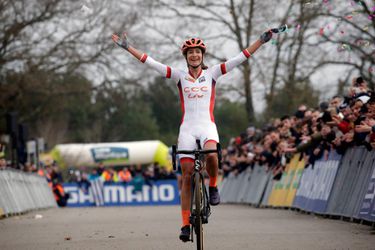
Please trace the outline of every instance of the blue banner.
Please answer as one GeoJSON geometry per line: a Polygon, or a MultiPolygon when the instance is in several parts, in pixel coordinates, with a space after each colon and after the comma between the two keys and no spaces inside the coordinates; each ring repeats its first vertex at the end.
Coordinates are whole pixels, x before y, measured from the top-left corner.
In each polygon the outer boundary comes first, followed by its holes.
{"type": "Polygon", "coordinates": [[[104,183],[104,184],[99,192],[91,186],[88,190],[84,190],[75,183],[68,183],[64,184],[64,188],[65,192],[70,194],[67,207],[79,207],[94,206],[98,205],[97,198],[97,193],[100,193],[100,198],[104,201],[99,205],[110,206],[128,206],[159,205],[176,205],[180,203],[180,199],[176,180],[164,180],[160,181],[154,182],[152,186],[148,185],[143,185],[142,189],[140,190],[135,189],[133,185],[121,183],[104,183]]]}
{"type": "Polygon", "coordinates": [[[363,200],[362,206],[360,211],[359,213],[359,217],[367,220],[374,221],[375,221],[375,169],[374,169],[370,180],[366,194],[363,200]]]}
{"type": "Polygon", "coordinates": [[[301,180],[293,205],[295,207],[308,211],[320,213],[325,213],[327,206],[330,193],[332,189],[337,172],[341,157],[334,151],[330,153],[328,160],[321,159],[315,162],[314,166],[310,166],[304,170],[301,180]]]}

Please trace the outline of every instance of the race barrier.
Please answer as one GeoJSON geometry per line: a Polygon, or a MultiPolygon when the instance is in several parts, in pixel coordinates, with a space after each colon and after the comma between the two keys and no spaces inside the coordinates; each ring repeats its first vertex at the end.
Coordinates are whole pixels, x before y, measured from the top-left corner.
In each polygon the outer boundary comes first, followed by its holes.
{"type": "Polygon", "coordinates": [[[309,165],[304,171],[301,180],[300,185],[297,191],[296,196],[292,206],[306,211],[320,213],[325,213],[328,204],[329,194],[331,193],[333,185],[339,165],[341,158],[335,151],[331,151],[327,159],[323,159],[317,160],[313,166],[309,165]]]}
{"type": "Polygon", "coordinates": [[[374,160],[375,154],[366,150],[364,147],[356,147],[348,150],[342,159],[341,164],[337,172],[336,179],[329,200],[326,214],[336,215],[354,218],[360,218],[359,216],[363,201],[369,186],[374,167],[374,160]]]}
{"type": "Polygon", "coordinates": [[[46,179],[35,174],[25,173],[21,171],[11,169],[8,169],[0,171],[0,210],[0,214],[7,215],[17,214],[37,209],[56,207],[57,205],[51,189],[48,185],[46,179]]]}
{"type": "Polygon", "coordinates": [[[375,169],[374,167],[372,174],[368,187],[367,191],[364,198],[359,214],[359,217],[370,221],[375,221],[375,169]]]}
{"type": "Polygon", "coordinates": [[[268,183],[270,182],[271,172],[266,172],[265,167],[257,165],[254,165],[253,168],[249,168],[245,171],[237,175],[230,173],[228,177],[224,179],[220,187],[221,202],[226,203],[244,203],[253,205],[258,206],[260,205],[264,196],[267,192],[268,183]]]}
{"type": "Polygon", "coordinates": [[[363,147],[355,147],[350,149],[342,156],[333,151],[328,156],[316,161],[313,166],[310,165],[305,168],[305,164],[303,158],[298,154],[294,155],[290,162],[287,166],[280,180],[273,180],[272,174],[266,172],[264,167],[256,166],[252,169],[249,168],[237,176],[231,173],[224,179],[220,188],[221,199],[223,203],[241,203],[273,207],[291,207],[318,214],[323,214],[358,219],[375,222],[375,151],[368,151],[363,147]]]}
{"type": "Polygon", "coordinates": [[[180,199],[176,180],[155,181],[152,186],[148,185],[143,185],[141,190],[137,190],[134,185],[122,183],[106,183],[100,188],[96,185],[91,185],[88,190],[84,190],[75,183],[68,183],[64,184],[64,191],[70,195],[67,206],[70,207],[79,207],[98,206],[98,201],[102,199],[102,203],[99,205],[106,206],[129,206],[176,205],[180,203],[180,199]],[[97,195],[101,195],[101,199],[96,198],[97,195]]]}
{"type": "Polygon", "coordinates": [[[292,206],[295,195],[300,182],[304,167],[304,162],[301,158],[300,154],[294,155],[289,164],[287,164],[286,168],[282,175],[281,181],[274,181],[273,188],[269,196],[267,205],[278,207],[278,206],[283,207],[288,207],[292,206]]]}

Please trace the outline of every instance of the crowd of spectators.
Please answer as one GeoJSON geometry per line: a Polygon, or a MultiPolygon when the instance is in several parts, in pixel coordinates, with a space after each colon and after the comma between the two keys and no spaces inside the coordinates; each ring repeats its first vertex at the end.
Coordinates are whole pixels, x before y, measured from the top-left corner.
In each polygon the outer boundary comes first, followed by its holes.
{"type": "MultiPolygon", "coordinates": [[[[348,148],[362,145],[370,151],[375,147],[375,94],[370,90],[362,77],[353,78],[352,84],[346,96],[333,96],[329,101],[320,103],[317,107],[311,108],[301,104],[293,115],[287,115],[272,120],[262,128],[248,127],[246,131],[238,136],[231,139],[229,145],[223,149],[222,156],[223,174],[224,178],[231,172],[238,174],[256,164],[266,167],[267,171],[272,171],[275,179],[280,179],[285,168],[294,153],[301,153],[305,163],[305,167],[313,167],[316,160],[327,156],[332,149],[343,155],[348,148]]],[[[175,179],[177,175],[161,166],[156,162],[148,166],[135,165],[112,168],[99,164],[97,168],[77,169],[70,170],[67,176],[67,182],[77,182],[84,188],[89,186],[92,180],[100,178],[105,182],[116,183],[142,183],[152,185],[154,181],[166,179],[175,179]]],[[[56,164],[39,168],[32,164],[27,163],[22,167],[25,172],[35,172],[45,176],[50,182],[63,183],[62,176],[56,164]]],[[[4,154],[0,154],[0,170],[7,167],[4,154]]]]}
{"type": "Polygon", "coordinates": [[[90,181],[100,178],[105,182],[110,183],[137,183],[141,182],[149,185],[153,185],[153,182],[160,180],[172,179],[176,178],[175,174],[164,167],[159,166],[158,162],[154,162],[154,163],[148,166],[143,166],[140,164],[121,167],[105,167],[103,163],[99,163],[98,167],[89,169],[70,169],[67,181],[70,182],[74,182],[78,183],[82,186],[89,186],[90,181]]]}
{"type": "Polygon", "coordinates": [[[335,150],[342,155],[350,147],[362,145],[370,151],[375,147],[375,94],[370,90],[362,77],[358,77],[353,79],[351,88],[346,96],[334,96],[327,102],[321,102],[318,107],[310,108],[301,103],[294,115],[287,115],[273,120],[261,129],[250,127],[243,133],[231,140],[227,148],[223,149],[223,170],[224,178],[231,172],[237,174],[254,165],[258,164],[273,172],[274,179],[280,179],[283,171],[294,153],[301,153],[305,163],[305,167],[313,167],[316,160],[323,157],[327,158],[330,151],[335,150]]]}

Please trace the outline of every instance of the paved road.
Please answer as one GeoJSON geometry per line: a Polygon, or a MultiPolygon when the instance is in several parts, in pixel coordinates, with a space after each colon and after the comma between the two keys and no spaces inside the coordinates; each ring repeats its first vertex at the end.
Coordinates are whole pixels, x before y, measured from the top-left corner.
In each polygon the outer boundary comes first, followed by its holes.
{"type": "MultiPolygon", "coordinates": [[[[25,215],[0,220],[0,249],[122,249],[196,249],[192,243],[181,243],[178,239],[180,216],[178,206],[158,207],[124,207],[52,209],[29,213],[25,215]],[[38,214],[43,215],[39,220],[34,217],[38,214]]],[[[371,227],[339,221],[325,219],[290,211],[267,209],[256,209],[241,205],[222,205],[215,208],[209,224],[205,226],[205,248],[217,250],[224,249],[299,249],[375,249],[375,236],[374,231],[371,227]]]]}

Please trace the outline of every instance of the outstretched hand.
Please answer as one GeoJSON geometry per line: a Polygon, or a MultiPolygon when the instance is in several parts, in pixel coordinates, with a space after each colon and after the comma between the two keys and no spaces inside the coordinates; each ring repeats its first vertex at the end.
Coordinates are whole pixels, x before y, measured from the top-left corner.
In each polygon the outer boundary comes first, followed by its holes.
{"type": "Polygon", "coordinates": [[[126,33],[124,32],[122,36],[123,37],[119,37],[116,33],[112,34],[112,40],[119,46],[125,49],[126,50],[128,50],[129,46],[129,44],[126,33]]]}
{"type": "Polygon", "coordinates": [[[283,25],[278,28],[274,28],[267,31],[263,33],[260,37],[260,41],[263,43],[265,43],[272,39],[272,34],[275,33],[275,34],[280,33],[287,32],[288,28],[286,24],[284,25],[283,25]]]}
{"type": "Polygon", "coordinates": [[[270,40],[271,40],[273,32],[270,30],[269,30],[265,32],[260,36],[260,40],[263,44],[269,41],[270,40]]]}

